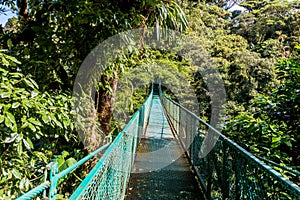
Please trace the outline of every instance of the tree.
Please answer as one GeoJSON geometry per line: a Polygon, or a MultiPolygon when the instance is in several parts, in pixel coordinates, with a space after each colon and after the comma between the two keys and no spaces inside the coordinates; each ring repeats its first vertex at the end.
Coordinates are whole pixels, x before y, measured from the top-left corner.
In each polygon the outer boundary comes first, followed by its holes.
{"type": "MultiPolygon", "coordinates": [[[[255,93],[260,92],[266,92],[269,85],[273,84],[275,75],[273,70],[275,66],[275,60],[267,58],[263,58],[257,53],[253,52],[250,50],[248,41],[245,38],[230,32],[231,26],[229,18],[231,14],[227,11],[216,6],[208,6],[200,3],[193,8],[187,7],[187,16],[190,22],[190,28],[196,36],[195,42],[201,44],[209,53],[212,59],[219,70],[225,83],[227,98],[238,103],[247,105],[255,93]]],[[[197,87],[204,88],[200,83],[197,87]]],[[[203,92],[199,92],[198,94],[200,97],[203,92]]]]}
{"type": "MultiPolygon", "coordinates": [[[[22,73],[31,73],[38,80],[38,84],[43,85],[42,90],[70,90],[80,65],[91,50],[100,43],[109,37],[126,30],[146,26],[153,26],[158,25],[181,31],[185,29],[187,25],[184,14],[181,9],[175,1],[145,1],[127,2],[119,0],[113,1],[95,1],[91,0],[87,1],[46,1],[42,3],[37,1],[32,1],[28,2],[23,0],[18,2],[20,23],[22,24],[21,30],[12,37],[12,40],[18,50],[18,57],[24,64],[22,68],[22,73]],[[30,56],[30,60],[23,60],[25,56],[30,56]],[[24,44],[28,47],[23,48],[24,44]],[[18,48],[17,44],[21,44],[18,48]]],[[[112,73],[105,76],[101,77],[102,86],[107,86],[98,89],[98,105],[102,105],[98,108],[99,116],[103,131],[108,134],[114,101],[113,96],[117,85],[118,73],[112,73]]],[[[119,72],[119,68],[111,69],[111,71],[119,72]]]]}
{"type": "Polygon", "coordinates": [[[299,6],[297,1],[271,1],[246,1],[241,4],[240,5],[246,8],[249,12],[244,12],[233,20],[233,32],[242,36],[248,40],[251,48],[258,52],[264,57],[271,57],[275,58],[280,57],[288,57],[292,49],[289,47],[295,45],[300,42],[299,39],[298,23],[299,15],[299,10],[297,9],[299,6]]]}
{"type": "Polygon", "coordinates": [[[238,5],[246,0],[206,0],[205,2],[213,4],[218,6],[219,7],[224,9],[227,10],[231,9],[233,6],[238,5]]]}
{"type": "MultiPolygon", "coordinates": [[[[31,1],[19,0],[17,4],[19,12],[18,20],[11,19],[1,34],[1,49],[7,49],[7,54],[1,54],[2,89],[1,94],[10,93],[9,97],[1,97],[1,110],[1,124],[3,148],[1,147],[2,158],[1,167],[6,172],[1,180],[0,193],[6,196],[18,196],[19,192],[23,192],[37,184],[39,175],[38,169],[53,159],[61,158],[67,162],[68,157],[75,158],[84,153],[84,148],[73,130],[71,107],[71,92],[73,83],[81,63],[92,49],[109,37],[129,29],[157,25],[172,28],[181,31],[185,29],[187,25],[184,14],[175,1],[100,1],[93,0],[67,1],[31,1]],[[17,92],[14,96],[15,91],[20,91],[20,95],[29,98],[28,102],[22,100],[17,92]],[[9,165],[9,160],[15,160],[16,170],[9,165]],[[30,163],[34,170],[33,174],[27,167],[30,163]],[[71,153],[67,158],[65,153],[60,155],[63,150],[71,153]],[[7,152],[17,152],[11,155],[7,152]],[[73,145],[61,145],[69,143],[73,145]]],[[[143,56],[143,49],[138,49],[138,54],[131,54],[119,55],[125,59],[110,63],[106,72],[101,78],[98,90],[101,107],[97,108],[102,128],[106,133],[110,133],[111,110],[114,106],[114,94],[118,78],[121,72],[122,64],[129,68],[134,61],[140,59],[138,55],[143,56]]],[[[2,4],[14,6],[7,1],[1,1],[2,4]]]]}
{"type": "Polygon", "coordinates": [[[73,130],[72,115],[70,110],[72,102],[68,95],[63,93],[55,95],[50,95],[46,92],[40,92],[37,84],[33,79],[18,72],[9,72],[10,68],[22,64],[13,57],[0,52],[0,91],[1,95],[0,102],[0,162],[0,166],[2,175],[0,179],[0,195],[6,197],[15,198],[19,196],[20,192],[26,191],[34,185],[37,184],[42,172],[40,169],[44,167],[53,157],[69,146],[76,149],[80,146],[77,142],[77,136],[73,130]],[[54,145],[60,143],[59,147],[54,145]],[[69,142],[74,145],[66,144],[69,142]]]}
{"type": "MultiPolygon", "coordinates": [[[[256,155],[269,159],[284,166],[289,166],[299,170],[299,130],[299,102],[300,98],[299,89],[300,74],[299,55],[293,58],[287,59],[281,59],[277,64],[277,70],[276,77],[279,81],[276,87],[272,87],[268,93],[258,93],[251,99],[251,103],[247,110],[238,109],[234,104],[229,105],[231,109],[236,111],[235,115],[232,111],[232,117],[226,127],[226,133],[232,137],[237,142],[256,155]]],[[[296,176],[286,173],[284,174],[296,182],[299,182],[296,176]]]]}

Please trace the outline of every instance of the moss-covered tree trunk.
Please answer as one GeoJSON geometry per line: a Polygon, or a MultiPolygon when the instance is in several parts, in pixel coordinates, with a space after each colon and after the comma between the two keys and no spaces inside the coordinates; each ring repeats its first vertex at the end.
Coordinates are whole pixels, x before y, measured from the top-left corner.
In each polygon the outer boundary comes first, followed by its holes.
{"type": "Polygon", "coordinates": [[[117,77],[111,77],[103,76],[101,77],[101,81],[102,83],[106,83],[110,86],[108,87],[104,87],[98,90],[97,93],[97,102],[98,118],[100,122],[102,131],[107,135],[110,133],[110,125],[113,114],[113,110],[115,102],[115,98],[114,97],[117,87],[118,82],[117,77]]]}

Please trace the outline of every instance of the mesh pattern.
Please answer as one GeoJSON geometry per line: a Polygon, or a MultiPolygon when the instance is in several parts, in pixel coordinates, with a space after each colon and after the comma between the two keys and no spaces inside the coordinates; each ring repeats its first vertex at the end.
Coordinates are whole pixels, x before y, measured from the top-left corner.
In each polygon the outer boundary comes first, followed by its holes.
{"type": "Polygon", "coordinates": [[[96,165],[86,177],[69,199],[104,199],[111,200],[124,199],[126,189],[136,154],[136,150],[140,140],[145,131],[148,120],[150,109],[151,108],[152,92],[146,101],[140,109],[135,113],[133,117],[121,133],[120,132],[113,142],[106,151],[96,165]]]}
{"type": "MultiPolygon", "coordinates": [[[[120,132],[113,142],[107,149],[96,165],[81,183],[69,199],[109,199],[114,200],[119,199],[123,199],[125,195],[127,183],[128,183],[130,174],[134,161],[137,147],[141,138],[145,132],[149,117],[153,93],[152,90],[148,98],[138,111],[134,115],[133,117],[121,133],[120,132]]],[[[63,171],[57,174],[57,163],[50,163],[55,173],[53,175],[52,180],[46,182],[34,188],[18,198],[18,200],[33,199],[31,198],[40,199],[39,196],[43,195],[43,199],[46,198],[46,190],[53,190],[53,192],[49,192],[48,199],[55,199],[57,189],[56,189],[58,180],[67,175],[106,148],[110,144],[106,144],[63,171]]]]}
{"type": "Polygon", "coordinates": [[[49,188],[50,184],[48,181],[38,186],[32,190],[31,190],[25,194],[18,198],[16,199],[19,200],[24,200],[31,199],[33,198],[37,200],[44,199],[45,197],[46,192],[45,194],[47,188],[49,188]]]}
{"type": "MultiPolygon", "coordinates": [[[[125,183],[127,183],[129,176],[131,165],[133,159],[132,152],[133,145],[137,137],[134,137],[120,133],[120,137],[114,142],[113,148],[108,149],[106,155],[103,155],[103,157],[98,163],[95,167],[96,172],[92,174],[94,175],[89,180],[85,190],[80,194],[80,199],[109,199],[113,200],[118,199],[123,195],[124,195],[126,187],[125,183]]],[[[133,130],[129,130],[137,133],[137,127],[132,127],[133,130]]],[[[133,123],[133,125],[136,124],[138,118],[136,118],[133,123]]]]}
{"type": "Polygon", "coordinates": [[[219,199],[295,199],[300,199],[300,187],[282,177],[282,175],[263,163],[251,154],[218,132],[192,113],[181,106],[161,93],[160,96],[172,126],[183,147],[187,153],[190,160],[200,180],[202,186],[208,198],[219,199]],[[210,152],[206,155],[202,154],[206,147],[212,144],[214,135],[220,136],[216,144],[210,152]]]}

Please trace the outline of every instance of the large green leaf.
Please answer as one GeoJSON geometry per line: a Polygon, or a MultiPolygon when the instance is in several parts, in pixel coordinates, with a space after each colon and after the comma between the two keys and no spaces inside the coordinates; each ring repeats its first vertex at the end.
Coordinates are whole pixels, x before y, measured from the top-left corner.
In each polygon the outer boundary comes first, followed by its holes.
{"type": "Polygon", "coordinates": [[[22,176],[18,169],[14,168],[12,169],[12,173],[16,179],[21,179],[22,176]]]}
{"type": "Polygon", "coordinates": [[[19,156],[21,155],[23,151],[23,147],[22,140],[18,142],[20,143],[17,144],[17,152],[19,156]]]}
{"type": "Polygon", "coordinates": [[[24,137],[22,140],[24,145],[26,149],[31,150],[33,147],[33,145],[29,137],[28,136],[25,140],[24,137]]]}
{"type": "Polygon", "coordinates": [[[13,128],[12,124],[13,125],[11,121],[6,117],[5,120],[5,125],[10,128],[12,129],[13,128]]]}
{"type": "Polygon", "coordinates": [[[29,122],[37,126],[42,126],[42,123],[38,120],[34,118],[32,118],[32,117],[28,119],[29,122]]]}
{"type": "Polygon", "coordinates": [[[4,120],[6,118],[2,115],[0,115],[0,122],[1,124],[4,120]]]}
{"type": "Polygon", "coordinates": [[[12,108],[17,108],[21,105],[20,102],[15,102],[12,104],[12,108]]]}
{"type": "Polygon", "coordinates": [[[10,136],[7,136],[4,141],[4,143],[11,143],[15,141],[18,136],[18,134],[16,133],[11,133],[10,136]]]}
{"type": "Polygon", "coordinates": [[[70,158],[68,159],[60,166],[59,171],[61,171],[68,168],[69,167],[75,164],[76,163],[78,162],[73,158],[70,158]]]}
{"type": "Polygon", "coordinates": [[[36,88],[34,84],[32,82],[25,78],[24,80],[23,78],[24,83],[31,88],[34,89],[36,88]]]}

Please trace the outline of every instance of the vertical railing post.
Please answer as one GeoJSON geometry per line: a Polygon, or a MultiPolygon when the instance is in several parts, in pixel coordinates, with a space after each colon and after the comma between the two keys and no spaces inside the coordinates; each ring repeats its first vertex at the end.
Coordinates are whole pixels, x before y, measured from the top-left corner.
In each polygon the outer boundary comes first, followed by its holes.
{"type": "Polygon", "coordinates": [[[137,144],[139,144],[144,131],[144,127],[145,115],[145,106],[143,105],[140,110],[139,115],[138,130],[138,140],[137,144]]]}
{"type": "Polygon", "coordinates": [[[185,149],[188,154],[189,154],[188,146],[189,140],[189,132],[188,127],[189,129],[189,121],[188,116],[189,116],[187,112],[185,112],[185,132],[184,130],[185,134],[185,148],[187,149],[185,149]]]}
{"type": "MultiPolygon", "coordinates": [[[[47,180],[48,176],[48,172],[50,169],[49,165],[48,167],[47,165],[44,172],[44,184],[47,180]]],[[[43,198],[46,199],[47,197],[47,192],[45,189],[43,192],[43,198]]]]}
{"type": "Polygon", "coordinates": [[[176,125],[175,128],[176,126],[176,131],[178,131],[179,123],[180,107],[177,105],[176,108],[177,112],[176,119],[176,125]]]}
{"type": "Polygon", "coordinates": [[[58,180],[56,176],[58,173],[58,163],[56,162],[54,162],[49,165],[51,166],[50,173],[50,183],[49,196],[49,200],[54,200],[56,199],[57,189],[57,184],[58,180]]]}
{"type": "Polygon", "coordinates": [[[192,140],[192,134],[191,136],[192,132],[192,118],[190,114],[188,114],[187,121],[187,134],[188,138],[186,146],[187,146],[187,149],[191,158],[192,155],[191,154],[191,145],[190,147],[192,140]]]}
{"type": "Polygon", "coordinates": [[[230,186],[229,178],[230,174],[230,170],[229,155],[229,148],[225,142],[223,144],[223,173],[222,177],[223,177],[222,183],[222,187],[223,195],[222,197],[224,200],[229,198],[230,186]]]}
{"type": "Polygon", "coordinates": [[[181,135],[181,131],[182,127],[181,127],[182,125],[181,121],[182,115],[182,110],[180,109],[178,121],[178,127],[177,134],[181,141],[183,142],[181,135]]]}
{"type": "MultiPolygon", "coordinates": [[[[127,146],[127,141],[126,141],[128,136],[126,132],[123,132],[123,135],[124,133],[122,140],[124,141],[120,144],[123,144],[121,148],[122,150],[121,154],[122,156],[122,162],[123,160],[122,167],[123,168],[122,173],[124,174],[123,178],[123,186],[122,197],[125,196],[126,192],[126,191],[125,187],[126,188],[128,177],[127,179],[128,174],[127,173],[129,161],[128,163],[128,153],[126,156],[127,146]]],[[[122,184],[122,183],[118,183],[121,184],[122,184]]]]}
{"type": "MultiPolygon", "coordinates": [[[[131,144],[130,147],[131,145],[130,151],[132,152],[128,152],[132,155],[131,159],[131,163],[130,168],[132,168],[132,166],[133,166],[136,154],[136,152],[138,144],[139,130],[140,132],[139,127],[139,121],[141,113],[138,111],[137,111],[138,113],[138,117],[134,120],[137,120],[137,122],[134,122],[133,125],[133,127],[131,131],[131,135],[132,138],[130,139],[131,143],[131,144]],[[134,127],[135,124],[136,127],[134,127]]],[[[130,138],[130,135],[128,135],[129,136],[130,138]]]]}
{"type": "Polygon", "coordinates": [[[206,155],[207,159],[207,183],[206,187],[207,189],[206,194],[209,200],[210,199],[211,199],[212,184],[213,180],[213,175],[211,165],[212,167],[211,160],[212,162],[211,157],[212,157],[211,154],[208,154],[206,155]]]}
{"type": "Polygon", "coordinates": [[[190,132],[191,136],[191,140],[189,144],[190,146],[190,158],[191,162],[193,160],[195,155],[194,154],[194,144],[195,132],[194,128],[195,130],[195,123],[194,118],[191,118],[191,131],[190,129],[191,133],[190,132]]]}

